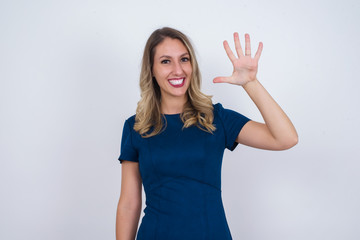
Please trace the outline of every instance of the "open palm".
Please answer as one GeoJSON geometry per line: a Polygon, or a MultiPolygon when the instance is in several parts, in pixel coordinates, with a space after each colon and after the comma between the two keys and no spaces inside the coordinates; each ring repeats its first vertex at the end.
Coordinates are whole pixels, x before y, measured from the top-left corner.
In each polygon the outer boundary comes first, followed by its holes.
{"type": "Polygon", "coordinates": [[[249,34],[245,34],[245,56],[241,47],[238,33],[234,33],[234,38],[235,46],[238,57],[235,56],[232,50],[231,50],[227,41],[224,41],[224,47],[227,54],[229,58],[233,65],[233,72],[231,76],[227,77],[218,77],[214,78],[213,83],[229,83],[239,85],[244,85],[249,82],[255,80],[258,68],[258,62],[262,51],[263,45],[261,41],[259,44],[258,49],[253,59],[251,55],[250,37],[249,34]]]}

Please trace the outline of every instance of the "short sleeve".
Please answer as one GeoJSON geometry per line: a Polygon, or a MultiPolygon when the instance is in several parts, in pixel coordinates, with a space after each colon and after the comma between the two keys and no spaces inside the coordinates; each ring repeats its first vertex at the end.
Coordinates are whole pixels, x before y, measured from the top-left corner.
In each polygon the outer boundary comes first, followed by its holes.
{"type": "Polygon", "coordinates": [[[119,160],[121,164],[123,160],[133,161],[134,162],[138,162],[138,152],[134,146],[133,145],[132,129],[131,128],[128,120],[126,120],[124,124],[122,135],[121,146],[121,152],[119,157],[118,160],[119,160]]]}
{"type": "Polygon", "coordinates": [[[225,134],[225,147],[232,151],[236,148],[238,144],[236,141],[238,135],[243,127],[247,122],[251,120],[245,116],[235,111],[229,109],[223,108],[223,106],[219,103],[218,103],[214,105],[214,108],[218,111],[219,117],[223,125],[224,130],[225,134]]]}

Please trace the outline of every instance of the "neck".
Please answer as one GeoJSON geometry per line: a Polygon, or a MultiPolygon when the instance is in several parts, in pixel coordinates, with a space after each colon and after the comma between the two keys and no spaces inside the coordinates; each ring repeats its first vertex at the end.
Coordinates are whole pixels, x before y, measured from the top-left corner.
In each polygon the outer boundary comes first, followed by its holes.
{"type": "Polygon", "coordinates": [[[169,97],[171,96],[163,97],[161,99],[161,110],[163,114],[177,114],[183,112],[184,105],[185,105],[188,99],[186,94],[185,93],[184,97],[169,97]]]}

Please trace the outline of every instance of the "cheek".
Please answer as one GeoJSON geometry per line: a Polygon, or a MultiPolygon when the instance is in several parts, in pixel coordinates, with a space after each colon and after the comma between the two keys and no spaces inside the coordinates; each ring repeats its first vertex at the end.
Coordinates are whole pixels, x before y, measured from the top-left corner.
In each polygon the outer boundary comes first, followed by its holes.
{"type": "Polygon", "coordinates": [[[158,77],[154,78],[156,79],[156,82],[158,86],[162,86],[163,84],[161,80],[162,79],[158,77]]]}
{"type": "Polygon", "coordinates": [[[187,74],[190,75],[191,75],[192,71],[192,67],[189,63],[189,65],[187,65],[185,69],[184,69],[187,74]]]}
{"type": "Polygon", "coordinates": [[[168,69],[165,67],[157,67],[155,68],[154,68],[153,72],[154,76],[155,76],[160,79],[165,78],[166,78],[166,77],[169,73],[169,69],[168,69]]]}

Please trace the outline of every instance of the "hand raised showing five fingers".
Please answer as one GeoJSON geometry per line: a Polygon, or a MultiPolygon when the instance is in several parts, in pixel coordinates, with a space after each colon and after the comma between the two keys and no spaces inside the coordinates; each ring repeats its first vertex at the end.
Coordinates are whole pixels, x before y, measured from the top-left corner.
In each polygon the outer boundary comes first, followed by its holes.
{"type": "Polygon", "coordinates": [[[244,85],[249,82],[255,80],[258,68],[258,63],[263,47],[262,41],[259,44],[258,49],[253,59],[251,55],[250,37],[249,34],[245,34],[245,56],[241,47],[238,33],[234,33],[234,39],[236,52],[238,57],[235,56],[233,52],[230,48],[228,43],[226,40],[223,42],[225,50],[228,56],[234,67],[232,75],[228,77],[218,77],[214,78],[213,83],[229,83],[239,85],[244,85]]]}

